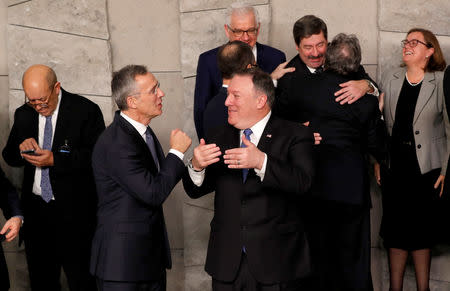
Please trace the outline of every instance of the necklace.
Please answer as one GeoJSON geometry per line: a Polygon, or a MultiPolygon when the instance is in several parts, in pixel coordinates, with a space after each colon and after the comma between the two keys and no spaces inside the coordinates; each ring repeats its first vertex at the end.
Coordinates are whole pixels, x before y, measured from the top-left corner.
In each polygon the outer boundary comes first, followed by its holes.
{"type": "Polygon", "coordinates": [[[409,84],[409,85],[413,86],[417,86],[418,85],[423,81],[424,77],[423,75],[422,78],[416,83],[411,83],[409,79],[408,80],[408,76],[406,72],[405,75],[406,79],[409,84]]]}

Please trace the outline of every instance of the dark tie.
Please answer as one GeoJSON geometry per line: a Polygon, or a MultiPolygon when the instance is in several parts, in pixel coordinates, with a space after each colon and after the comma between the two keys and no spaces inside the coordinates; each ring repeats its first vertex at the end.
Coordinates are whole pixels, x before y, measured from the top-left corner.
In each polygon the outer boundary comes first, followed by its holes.
{"type": "Polygon", "coordinates": [[[159,163],[157,156],[154,138],[153,137],[150,127],[147,127],[145,134],[146,138],[146,142],[152,155],[154,161],[157,167],[159,173],[160,168],[159,163]]]}
{"type": "MultiPolygon", "coordinates": [[[[41,184],[40,182],[41,190],[41,194],[44,201],[48,203],[52,198],[53,194],[50,182],[49,175],[49,169],[50,168],[46,167],[41,169],[41,184]]],[[[43,145],[43,149],[47,150],[51,150],[52,132],[52,116],[47,116],[46,119],[44,131],[43,145]]]]}
{"type": "Polygon", "coordinates": [[[322,66],[321,66],[317,68],[316,67],[315,74],[320,74],[324,72],[322,71],[324,71],[322,66]]]}
{"type": "MultiPolygon", "coordinates": [[[[250,136],[252,134],[252,130],[250,129],[245,129],[244,132],[244,134],[247,140],[251,141],[250,136]]],[[[244,169],[242,170],[243,176],[243,180],[245,183],[249,170],[249,169],[244,169]]],[[[243,148],[248,147],[242,142],[240,147],[243,148]]]]}

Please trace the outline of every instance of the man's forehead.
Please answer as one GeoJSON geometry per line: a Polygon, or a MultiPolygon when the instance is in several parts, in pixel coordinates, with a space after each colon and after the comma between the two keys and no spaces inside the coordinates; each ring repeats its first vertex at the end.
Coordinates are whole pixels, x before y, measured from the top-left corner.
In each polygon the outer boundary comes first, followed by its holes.
{"type": "Polygon", "coordinates": [[[323,42],[327,42],[322,31],[318,34],[315,34],[302,38],[300,42],[301,45],[314,45],[323,42]]]}
{"type": "Polygon", "coordinates": [[[236,13],[236,12],[231,15],[231,23],[230,23],[236,30],[236,28],[240,28],[240,26],[251,26],[253,27],[257,25],[256,22],[255,16],[253,12],[250,11],[246,13],[236,13]]]}

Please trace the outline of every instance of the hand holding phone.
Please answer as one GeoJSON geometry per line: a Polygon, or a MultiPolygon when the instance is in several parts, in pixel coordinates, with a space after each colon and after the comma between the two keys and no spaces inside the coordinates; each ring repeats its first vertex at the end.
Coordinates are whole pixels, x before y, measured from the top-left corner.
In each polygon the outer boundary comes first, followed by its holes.
{"type": "Polygon", "coordinates": [[[40,155],[34,152],[36,151],[33,149],[31,150],[24,150],[19,153],[24,154],[36,156],[40,155]]]}

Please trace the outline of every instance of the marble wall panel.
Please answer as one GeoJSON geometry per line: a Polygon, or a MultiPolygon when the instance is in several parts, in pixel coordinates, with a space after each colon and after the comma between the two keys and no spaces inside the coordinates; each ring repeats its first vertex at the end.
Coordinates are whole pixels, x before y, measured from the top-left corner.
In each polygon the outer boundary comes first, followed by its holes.
{"type": "Polygon", "coordinates": [[[185,231],[184,238],[184,261],[186,267],[204,265],[206,260],[206,255],[210,232],[210,223],[213,217],[213,211],[200,207],[184,204],[183,209],[183,218],[185,231]]]}
{"type": "Polygon", "coordinates": [[[102,112],[106,127],[107,126],[113,121],[114,108],[115,108],[113,103],[114,103],[111,97],[106,97],[100,96],[102,97],[89,95],[84,95],[84,97],[85,97],[97,104],[100,108],[102,112]]]}
{"type": "MultiPolygon", "coordinates": [[[[0,132],[0,150],[3,149],[9,134],[10,129],[9,124],[9,103],[8,76],[0,76],[0,132]]],[[[2,168],[5,168],[2,163],[2,168]]]]}
{"type": "MultiPolygon", "coordinates": [[[[181,60],[183,77],[193,76],[196,75],[196,71],[198,60],[198,56],[203,52],[214,48],[223,44],[228,41],[224,31],[224,24],[226,21],[226,12],[223,8],[222,10],[212,10],[188,13],[182,13],[180,17],[181,21],[181,60]]],[[[261,28],[258,41],[262,43],[267,43],[270,27],[270,10],[268,5],[256,6],[261,19],[261,28]]]]}
{"type": "Polygon", "coordinates": [[[184,289],[184,267],[183,250],[173,250],[171,251],[172,255],[172,269],[168,270],[167,271],[167,291],[179,291],[184,289]]]}
{"type": "Polygon", "coordinates": [[[72,35],[10,25],[8,26],[8,62],[10,81],[10,88],[15,89],[22,89],[21,80],[23,72],[32,64],[41,63],[45,64],[51,67],[55,70],[59,80],[65,89],[74,93],[92,95],[111,96],[110,84],[112,71],[111,66],[110,49],[108,41],[85,37],[80,37],[72,35]]]}
{"type": "Polygon", "coordinates": [[[7,7],[11,6],[18,5],[26,2],[33,1],[31,0],[8,0],[6,1],[2,1],[7,3],[6,4],[9,6],[7,7]]]}
{"type": "Polygon", "coordinates": [[[185,287],[184,291],[210,291],[212,290],[211,281],[211,277],[205,272],[204,267],[205,266],[194,266],[192,267],[185,267],[185,287]]]}
{"type": "Polygon", "coordinates": [[[167,1],[156,1],[136,0],[132,1],[108,0],[108,18],[111,40],[113,63],[114,70],[118,70],[122,67],[128,64],[146,64],[151,71],[180,71],[180,41],[179,37],[180,25],[178,6],[178,1],[173,0],[167,1]]]}
{"type": "Polygon", "coordinates": [[[292,34],[293,24],[300,18],[305,15],[312,14],[324,20],[327,25],[328,31],[328,39],[330,40],[337,34],[341,32],[356,34],[359,39],[361,44],[363,57],[362,64],[376,64],[377,58],[377,4],[376,0],[365,1],[343,0],[345,1],[331,2],[326,0],[310,1],[302,0],[298,1],[280,0],[271,0],[272,14],[272,18],[270,40],[270,44],[280,49],[286,53],[288,60],[297,54],[292,34]]]}
{"type": "Polygon", "coordinates": [[[379,66],[375,65],[363,65],[364,68],[366,72],[372,79],[376,81],[377,73],[377,67],[379,66]]]}
{"type": "Polygon", "coordinates": [[[430,30],[437,34],[446,35],[450,35],[450,27],[448,24],[450,17],[450,1],[446,0],[423,1],[421,0],[400,0],[396,1],[384,0],[379,0],[379,20],[378,22],[380,30],[386,31],[407,32],[410,28],[417,27],[422,27],[430,30]]]}
{"type": "Polygon", "coordinates": [[[22,4],[13,6],[9,8],[8,21],[11,24],[68,33],[105,39],[109,37],[107,25],[106,4],[106,0],[73,1],[67,0],[41,0],[25,2],[22,4]]]}
{"type": "MultiPolygon", "coordinates": [[[[400,65],[402,61],[402,49],[400,45],[400,41],[404,39],[407,33],[403,33],[387,32],[381,31],[379,41],[380,49],[378,64],[379,64],[378,71],[378,80],[383,73],[400,65]]],[[[447,65],[450,61],[450,36],[437,36],[437,38],[443,51],[444,56],[447,61],[447,65]]]]}
{"type": "Polygon", "coordinates": [[[7,56],[7,10],[8,12],[7,6],[5,1],[1,1],[0,4],[0,38],[1,42],[0,51],[0,75],[8,75],[7,56]]]}
{"type": "MultiPolygon", "coordinates": [[[[229,7],[233,2],[236,2],[236,0],[180,0],[180,11],[183,12],[197,11],[217,9],[225,9],[229,7]]],[[[267,4],[270,2],[267,0],[251,0],[245,2],[251,5],[256,5],[267,4]]]]}
{"type": "Polygon", "coordinates": [[[183,113],[183,117],[184,122],[183,131],[191,137],[192,141],[192,145],[185,154],[185,161],[189,160],[193,155],[193,150],[199,143],[195,128],[193,116],[193,111],[195,83],[195,77],[183,78],[184,86],[184,93],[185,107],[183,113]]]}

